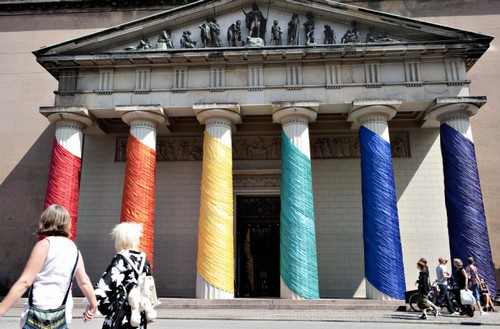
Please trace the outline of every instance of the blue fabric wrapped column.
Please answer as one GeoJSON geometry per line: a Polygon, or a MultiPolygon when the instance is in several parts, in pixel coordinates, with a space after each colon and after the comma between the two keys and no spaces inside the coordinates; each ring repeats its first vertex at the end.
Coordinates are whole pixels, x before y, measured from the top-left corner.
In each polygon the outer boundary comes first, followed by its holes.
{"type": "Polygon", "coordinates": [[[440,134],[445,184],[445,198],[448,220],[448,227],[451,257],[460,259],[466,264],[467,258],[472,257],[481,277],[485,278],[492,296],[496,295],[496,286],[494,268],[480,183],[469,117],[477,113],[480,107],[487,102],[485,97],[468,97],[466,98],[439,98],[435,100],[434,105],[429,115],[440,122],[440,134]]]}
{"type": "Polygon", "coordinates": [[[280,297],[284,299],[319,299],[319,294],[315,225],[312,185],[312,177],[308,123],[316,119],[319,104],[310,102],[292,103],[273,103],[273,121],[282,124],[281,195],[280,232],[280,276],[281,282],[280,297]]]}
{"type": "Polygon", "coordinates": [[[350,115],[350,119],[361,124],[359,132],[361,152],[362,192],[363,218],[363,230],[366,288],[366,298],[380,300],[404,299],[405,287],[404,269],[402,251],[391,151],[387,121],[394,117],[401,102],[397,101],[354,101],[350,115]]]}

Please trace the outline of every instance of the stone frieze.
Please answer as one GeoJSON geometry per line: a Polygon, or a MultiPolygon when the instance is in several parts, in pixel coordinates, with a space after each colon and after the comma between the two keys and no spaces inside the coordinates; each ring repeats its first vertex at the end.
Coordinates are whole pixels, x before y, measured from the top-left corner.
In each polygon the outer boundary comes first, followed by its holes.
{"type": "MultiPolygon", "coordinates": [[[[358,133],[345,134],[315,135],[310,136],[311,159],[325,159],[360,158],[360,147],[358,133]]],[[[281,141],[279,136],[233,136],[233,160],[281,160],[281,141]]],[[[203,157],[203,138],[201,137],[158,137],[156,146],[157,156],[157,161],[201,161],[203,157]]],[[[409,134],[406,132],[397,132],[390,135],[392,155],[395,158],[410,157],[410,151],[409,134]]],[[[115,162],[126,161],[126,151],[127,137],[117,137],[116,141],[115,162]]]]}

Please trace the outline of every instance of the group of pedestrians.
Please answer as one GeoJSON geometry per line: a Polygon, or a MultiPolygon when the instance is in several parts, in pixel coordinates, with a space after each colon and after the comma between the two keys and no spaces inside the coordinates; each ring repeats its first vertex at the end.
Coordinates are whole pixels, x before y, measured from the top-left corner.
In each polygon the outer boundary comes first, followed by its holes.
{"type": "Polygon", "coordinates": [[[116,225],[111,234],[115,244],[116,254],[97,284],[93,286],[89,277],[86,272],[83,257],[75,244],[70,238],[71,221],[69,213],[64,207],[55,204],[48,207],[41,215],[35,234],[39,236],[39,240],[34,247],[23,271],[0,304],[0,317],[4,316],[8,309],[29,289],[29,300],[21,317],[20,328],[39,328],[35,315],[58,309],[63,310],[57,324],[53,324],[50,328],[70,328],[72,301],[70,294],[72,287],[73,275],[86,299],[86,308],[83,314],[83,321],[87,322],[91,320],[98,310],[105,316],[102,328],[107,329],[115,328],[130,329],[134,328],[145,329],[152,320],[146,318],[145,312],[140,313],[140,324],[133,326],[132,309],[127,296],[131,290],[137,286],[140,274],[135,272],[133,268],[142,268],[142,275],[151,275],[150,266],[145,254],[139,250],[140,238],[142,234],[142,225],[133,223],[123,223],[116,225]]]}
{"type": "Polygon", "coordinates": [[[456,283],[456,287],[450,287],[450,282],[454,282],[452,274],[447,267],[448,259],[441,256],[438,260],[439,264],[436,268],[436,277],[438,294],[435,304],[428,298],[431,285],[429,278],[429,271],[426,258],[422,258],[416,263],[419,270],[419,277],[417,281],[419,297],[418,306],[422,312],[419,319],[427,319],[427,311],[431,310],[436,317],[441,314],[441,305],[445,304],[450,315],[457,316],[459,315],[474,316],[474,308],[470,305],[463,305],[460,296],[460,290],[471,291],[475,301],[475,306],[482,316],[488,314],[486,310],[496,311],[492,301],[486,284],[485,279],[479,277],[478,270],[475,265],[472,256],[467,259],[468,265],[465,269],[462,261],[457,258],[452,261],[456,269],[454,275],[456,283]],[[458,309],[455,308],[449,292],[450,288],[456,297],[456,301],[458,309]],[[481,297],[484,297],[485,309],[481,308],[481,297]]]}

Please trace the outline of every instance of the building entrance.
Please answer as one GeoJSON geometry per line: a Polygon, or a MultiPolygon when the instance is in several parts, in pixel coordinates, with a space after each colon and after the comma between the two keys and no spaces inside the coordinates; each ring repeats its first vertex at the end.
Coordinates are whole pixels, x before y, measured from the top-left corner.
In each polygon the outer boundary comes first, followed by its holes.
{"type": "Polygon", "coordinates": [[[254,298],[265,297],[280,297],[280,274],[279,270],[280,258],[280,229],[279,225],[280,211],[280,198],[275,196],[271,197],[237,196],[236,200],[237,210],[237,240],[236,297],[250,297],[254,298]]]}

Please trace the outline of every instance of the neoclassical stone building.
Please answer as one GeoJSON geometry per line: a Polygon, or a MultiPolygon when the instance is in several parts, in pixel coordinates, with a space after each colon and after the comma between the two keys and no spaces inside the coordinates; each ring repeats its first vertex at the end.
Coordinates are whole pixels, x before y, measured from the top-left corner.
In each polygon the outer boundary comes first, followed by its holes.
{"type": "Polygon", "coordinates": [[[93,280],[101,274],[113,253],[108,233],[118,221],[142,221],[146,232],[142,246],[153,264],[159,295],[205,298],[277,297],[294,299],[343,298],[403,299],[405,290],[411,290],[417,274],[414,263],[422,256],[434,261],[440,256],[466,258],[474,255],[477,265],[496,291],[494,268],[470,119],[488,102],[485,94],[471,92],[469,72],[491,46],[492,36],[332,1],[219,1],[199,1],[165,10],[112,27],[34,50],[37,62],[59,82],[52,105],[40,104],[39,111],[54,127],[45,203],[64,203],[74,218],[74,236],[86,259],[87,268],[93,280]]]}

